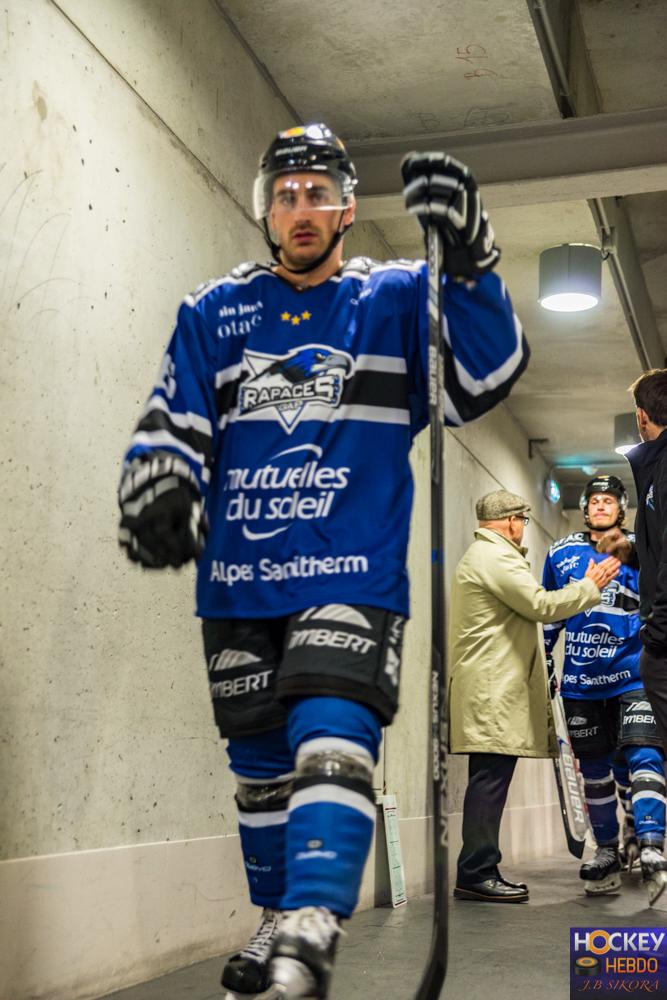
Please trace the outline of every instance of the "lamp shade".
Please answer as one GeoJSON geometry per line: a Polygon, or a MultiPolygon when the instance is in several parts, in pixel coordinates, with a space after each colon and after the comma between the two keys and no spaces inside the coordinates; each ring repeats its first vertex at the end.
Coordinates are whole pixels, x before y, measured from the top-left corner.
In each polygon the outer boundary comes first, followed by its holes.
{"type": "Polygon", "coordinates": [[[614,449],[619,454],[624,455],[638,445],[640,442],[635,412],[619,414],[614,417],[614,449]]]}
{"type": "Polygon", "coordinates": [[[593,246],[582,244],[563,244],[541,251],[539,262],[539,301],[543,308],[553,311],[566,312],[582,311],[593,307],[598,304],[601,296],[601,279],[602,259],[600,250],[593,246]]]}

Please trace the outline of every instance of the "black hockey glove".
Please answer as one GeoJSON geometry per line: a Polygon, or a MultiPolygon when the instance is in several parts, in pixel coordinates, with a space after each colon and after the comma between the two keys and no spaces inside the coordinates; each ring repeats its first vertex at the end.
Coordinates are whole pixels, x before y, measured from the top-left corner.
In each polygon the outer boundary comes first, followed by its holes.
{"type": "Polygon", "coordinates": [[[436,225],[442,233],[444,244],[444,270],[449,276],[474,279],[494,268],[500,257],[500,251],[495,245],[494,232],[482,204],[476,183],[467,166],[441,152],[409,153],[401,164],[404,187],[403,194],[408,211],[416,215],[425,232],[430,224],[436,225]]]}
{"type": "Polygon", "coordinates": [[[556,672],[554,659],[551,654],[547,653],[546,656],[546,660],[548,676],[549,694],[552,701],[559,688],[556,672]]]}
{"type": "Polygon", "coordinates": [[[119,504],[122,514],[119,529],[119,543],[129,558],[147,568],[179,567],[202,554],[208,531],[208,520],[203,508],[200,490],[196,477],[185,460],[169,452],[159,451],[151,455],[135,459],[124,473],[119,489],[119,504]]]}

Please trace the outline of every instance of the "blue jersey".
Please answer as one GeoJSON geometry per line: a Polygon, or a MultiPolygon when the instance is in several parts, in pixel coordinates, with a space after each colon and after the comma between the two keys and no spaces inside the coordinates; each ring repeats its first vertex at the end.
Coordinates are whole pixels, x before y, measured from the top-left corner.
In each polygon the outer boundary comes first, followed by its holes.
{"type": "MultiPolygon", "coordinates": [[[[565,648],[561,692],[564,698],[605,699],[642,686],[639,671],[639,658],[641,653],[638,583],[638,570],[622,564],[618,576],[605,587],[599,605],[560,622],[544,625],[546,651],[551,654],[561,631],[565,628],[565,648]]],[[[557,541],[551,546],[544,565],[543,584],[547,590],[560,589],[570,581],[584,577],[590,558],[599,561],[607,557],[596,551],[588,532],[577,532],[557,541]]],[[[628,538],[634,542],[634,535],[626,532],[628,538]]]]}
{"type": "MultiPolygon", "coordinates": [[[[428,424],[427,365],[427,273],[424,261],[377,262],[356,257],[325,283],[300,291],[263,265],[247,263],[185,298],[155,386],[126,455],[126,462],[157,449],[179,453],[194,470],[206,501],[211,530],[197,572],[197,614],[206,618],[282,616],[315,605],[333,603],[368,604],[408,615],[407,547],[413,486],[408,456],[414,435],[428,424]]],[[[446,344],[446,420],[455,426],[480,416],[504,397],[527,364],[529,350],[502,280],[490,272],[473,287],[447,282],[443,328],[446,344]]]]}

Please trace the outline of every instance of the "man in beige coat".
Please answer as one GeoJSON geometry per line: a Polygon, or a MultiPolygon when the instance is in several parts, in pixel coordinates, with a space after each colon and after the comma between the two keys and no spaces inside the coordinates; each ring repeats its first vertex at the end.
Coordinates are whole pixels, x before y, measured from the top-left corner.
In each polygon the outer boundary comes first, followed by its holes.
{"type": "Polygon", "coordinates": [[[525,883],[510,883],[500,875],[499,829],[507,794],[518,757],[553,757],[557,754],[540,623],[557,621],[598,604],[602,590],[618,572],[620,564],[614,557],[595,563],[592,559],[584,577],[557,591],[547,591],[533,578],[521,544],[530,506],[520,497],[500,489],[481,498],[475,506],[479,524],[475,539],[456,567],[450,599],[450,687],[449,692],[450,752],[469,755],[469,782],[465,797],[463,815],[463,845],[458,861],[455,898],[496,902],[522,902],[529,898],[525,883]]]}

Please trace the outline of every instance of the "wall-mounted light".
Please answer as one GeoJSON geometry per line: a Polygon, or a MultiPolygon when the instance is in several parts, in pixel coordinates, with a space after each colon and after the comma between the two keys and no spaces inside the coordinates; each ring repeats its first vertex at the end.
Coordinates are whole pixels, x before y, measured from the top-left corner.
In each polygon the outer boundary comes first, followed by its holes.
{"type": "Polygon", "coordinates": [[[546,477],[544,490],[546,499],[553,504],[557,504],[561,498],[561,492],[560,485],[551,473],[546,477]]]}
{"type": "Polygon", "coordinates": [[[601,296],[601,275],[602,255],[598,248],[584,244],[563,244],[542,251],[539,260],[539,303],[547,310],[562,312],[573,312],[587,310],[597,305],[601,296]]]}
{"type": "Polygon", "coordinates": [[[621,455],[625,455],[640,443],[639,435],[635,412],[616,415],[614,418],[614,448],[615,452],[621,455]]]}

